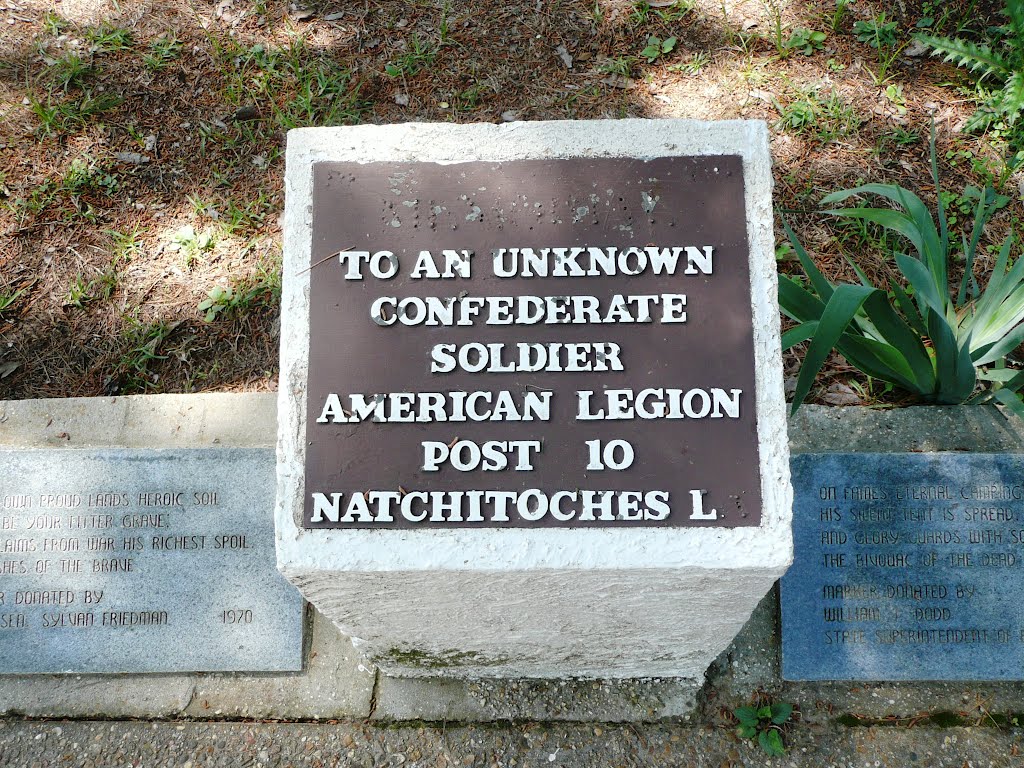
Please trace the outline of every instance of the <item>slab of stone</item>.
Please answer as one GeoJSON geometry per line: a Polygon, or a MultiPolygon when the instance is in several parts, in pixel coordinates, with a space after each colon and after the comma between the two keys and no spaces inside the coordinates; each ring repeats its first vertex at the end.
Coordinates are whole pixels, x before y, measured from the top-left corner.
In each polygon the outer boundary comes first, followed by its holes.
{"type": "MultiPolygon", "coordinates": [[[[384,670],[405,676],[483,678],[584,678],[665,677],[699,680],[790,562],[788,459],[781,381],[767,132],[763,123],[628,120],[459,126],[423,124],[300,130],[289,134],[279,424],[278,551],[281,570],[384,670]],[[635,169],[664,158],[689,158],[702,168],[727,168],[726,158],[739,158],[745,216],[730,229],[729,243],[745,239],[750,288],[732,314],[752,318],[754,391],[745,393],[757,419],[746,439],[758,444],[761,515],[758,526],[723,527],[712,514],[697,527],[437,528],[310,528],[317,511],[307,515],[307,457],[311,392],[325,383],[309,379],[316,364],[311,344],[312,286],[326,270],[338,270],[347,258],[365,261],[387,247],[378,218],[366,219],[348,241],[314,239],[316,167],[372,173],[371,164],[435,164],[457,173],[459,164],[488,164],[498,180],[504,167],[532,161],[576,161],[583,167],[616,158],[636,160],[635,169]]],[[[453,234],[477,227],[480,215],[500,222],[502,211],[467,208],[461,221],[443,219],[432,233],[426,207],[416,220],[416,206],[430,205],[428,187],[414,195],[402,185],[411,177],[393,173],[393,215],[382,221],[385,229],[422,232],[422,249],[455,248],[453,234]]],[[[318,470],[337,480],[336,490],[320,489],[320,517],[341,523],[341,502],[390,495],[399,510],[417,500],[417,488],[400,481],[382,490],[353,471],[365,454],[357,452],[327,463],[318,470]]],[[[370,392],[401,391],[404,367],[430,364],[391,354],[383,334],[351,346],[347,329],[338,329],[325,353],[347,359],[346,375],[370,363],[386,377],[370,392]]],[[[587,198],[574,211],[608,201],[595,176],[585,190],[562,184],[563,178],[538,177],[522,192],[565,225],[557,245],[604,245],[577,241],[562,210],[573,196],[587,198]]],[[[659,189],[632,188],[628,208],[637,221],[674,215],[658,208],[659,189]]],[[[316,415],[342,438],[380,425],[332,421],[339,413],[351,413],[352,400],[335,408],[326,397],[316,415]]],[[[419,287],[395,280],[394,295],[458,295],[462,287],[422,280],[419,287]]],[[[716,439],[674,446],[679,474],[686,474],[688,450],[716,456],[716,439]]],[[[360,302],[390,293],[388,279],[364,278],[360,302]]],[[[644,382],[671,357],[663,355],[631,374],[644,382]]],[[[429,423],[395,424],[413,445],[429,423]]],[[[625,281],[601,278],[601,295],[627,291],[625,281]]],[[[615,438],[614,421],[593,426],[592,439],[615,438]]],[[[730,515],[743,516],[743,493],[728,499],[730,515]]],[[[517,502],[515,514],[527,518],[536,511],[517,502]]],[[[629,372],[616,372],[616,381],[630,387],[629,372]]],[[[597,290],[578,285],[577,290],[559,289],[556,295],[597,290]]],[[[518,390],[527,391],[532,380],[520,374],[518,390]]],[[[589,478],[585,487],[600,488],[606,480],[589,478]]],[[[461,440],[461,422],[446,443],[461,440]]],[[[382,458],[376,464],[386,473],[394,468],[382,458]]],[[[504,239],[494,247],[521,245],[504,239]]],[[[449,390],[440,375],[437,391],[449,390]]],[[[535,488],[519,480],[520,492],[535,488]]],[[[376,264],[384,274],[389,258],[376,264]]],[[[460,328],[459,340],[473,340],[460,328]]],[[[674,471],[661,471],[668,483],[674,471]]]]}
{"type": "MultiPolygon", "coordinates": [[[[46,717],[178,717],[319,718],[368,717],[376,673],[352,646],[352,642],[314,612],[306,621],[305,663],[301,672],[255,673],[0,675],[0,714],[46,717]]],[[[276,402],[274,393],[141,396],[0,402],[0,445],[12,449],[67,447],[86,449],[135,447],[141,449],[262,448],[265,478],[272,476],[276,402]]]]}
{"type": "Polygon", "coordinates": [[[793,458],[796,561],[782,582],[783,678],[790,680],[1019,680],[1024,668],[1024,611],[1017,596],[1024,586],[1024,461],[1019,455],[934,453],[933,454],[804,454],[793,458]]]}
{"type": "Polygon", "coordinates": [[[480,722],[522,720],[592,722],[646,722],[676,718],[688,720],[694,708],[701,681],[677,679],[667,680],[483,680],[468,681],[446,678],[404,678],[380,676],[373,718],[379,720],[406,721],[410,720],[480,722]]]}
{"type": "Polygon", "coordinates": [[[302,669],[302,598],[276,571],[271,513],[273,451],[257,448],[143,449],[0,449],[0,674],[41,673],[227,671],[281,671],[302,669]]]}

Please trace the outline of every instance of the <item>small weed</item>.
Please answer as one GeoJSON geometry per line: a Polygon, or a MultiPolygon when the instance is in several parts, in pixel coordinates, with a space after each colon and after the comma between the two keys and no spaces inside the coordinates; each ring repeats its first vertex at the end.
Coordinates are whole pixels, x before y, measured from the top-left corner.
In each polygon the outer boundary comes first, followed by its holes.
{"type": "Polygon", "coordinates": [[[106,300],[112,296],[116,289],[120,278],[113,263],[91,280],[81,274],[77,275],[69,290],[66,301],[66,305],[82,308],[88,303],[106,300]]]}
{"type": "Polygon", "coordinates": [[[254,199],[246,200],[242,206],[237,205],[233,199],[228,198],[221,220],[222,226],[227,234],[232,235],[251,233],[259,229],[265,221],[268,214],[274,209],[268,194],[261,189],[254,199]]]}
{"type": "Polygon", "coordinates": [[[153,40],[150,44],[148,53],[143,55],[143,64],[148,71],[156,72],[166,67],[180,56],[182,45],[173,34],[169,33],[153,40]]]}
{"type": "Polygon", "coordinates": [[[155,384],[159,377],[150,371],[150,366],[153,362],[166,359],[166,355],[161,355],[161,348],[180,323],[160,320],[145,324],[135,318],[127,317],[124,338],[124,345],[128,349],[121,357],[112,373],[105,381],[105,390],[110,394],[120,393],[145,392],[155,384]]]}
{"type": "Polygon", "coordinates": [[[785,42],[784,47],[787,53],[800,53],[806,56],[812,55],[815,51],[822,50],[827,36],[824,32],[814,31],[804,28],[798,28],[791,33],[788,40],[785,42]]]}
{"type": "Polygon", "coordinates": [[[32,191],[27,197],[16,200],[13,206],[18,219],[22,222],[51,208],[59,207],[63,209],[66,218],[80,216],[88,220],[95,220],[95,215],[92,207],[86,199],[87,196],[100,195],[109,196],[117,190],[118,184],[116,177],[108,173],[89,155],[74,159],[63,177],[47,179],[32,191]]]}
{"type": "MultiPolygon", "coordinates": [[[[264,104],[279,129],[285,130],[299,126],[337,125],[355,121],[364,107],[359,100],[360,85],[353,85],[350,70],[326,55],[311,51],[301,37],[294,36],[287,46],[279,47],[258,44],[249,48],[242,47],[234,40],[211,37],[211,45],[214,55],[221,59],[228,77],[224,92],[227,102],[236,106],[264,104]]],[[[259,121],[251,120],[235,124],[241,141],[263,143],[264,129],[259,121]]],[[[225,133],[214,133],[211,128],[201,140],[204,146],[209,141],[230,142],[240,140],[225,133]]]]}
{"type": "Polygon", "coordinates": [[[76,53],[70,52],[61,58],[54,60],[49,72],[53,86],[62,88],[66,93],[70,88],[81,88],[88,76],[96,74],[97,70],[91,63],[87,62],[76,53]]]}
{"type": "Polygon", "coordinates": [[[186,268],[191,269],[199,258],[200,254],[211,249],[214,243],[211,233],[205,232],[196,232],[192,225],[185,225],[173,234],[168,249],[180,251],[184,257],[184,264],[186,268]]]}
{"type": "Polygon", "coordinates": [[[385,65],[385,74],[391,77],[411,77],[433,62],[437,52],[437,47],[427,40],[421,38],[414,32],[406,43],[406,52],[385,65]]]}
{"type": "Polygon", "coordinates": [[[123,97],[108,93],[95,96],[85,92],[80,99],[53,103],[48,99],[46,103],[30,97],[29,107],[39,120],[38,134],[46,136],[56,133],[65,133],[91,122],[102,113],[117,108],[123,101],[123,97]]]}
{"type": "Polygon", "coordinates": [[[208,292],[208,296],[198,304],[198,310],[205,313],[204,318],[205,322],[213,322],[219,314],[234,307],[236,299],[233,289],[230,287],[225,288],[220,286],[216,286],[208,292]]]}
{"type": "Polygon", "coordinates": [[[863,121],[852,107],[833,91],[822,97],[817,91],[809,91],[780,110],[781,117],[778,124],[780,128],[794,130],[799,133],[812,128],[816,138],[823,143],[839,137],[851,136],[856,133],[863,121]]]}
{"type": "Polygon", "coordinates": [[[791,128],[799,132],[814,123],[817,118],[817,106],[812,99],[800,99],[792,102],[783,109],[779,125],[783,128],[791,128]]]}
{"type": "Polygon", "coordinates": [[[105,230],[104,233],[111,239],[113,259],[112,263],[117,267],[130,263],[135,257],[142,253],[141,235],[144,229],[136,223],[129,230],[122,232],[114,230],[105,230]]]}
{"type": "Polygon", "coordinates": [[[859,21],[854,24],[853,31],[859,41],[868,45],[877,51],[878,71],[867,69],[876,85],[881,85],[887,82],[890,76],[889,71],[907,43],[899,43],[897,34],[898,30],[897,22],[888,20],[884,11],[873,19],[865,21],[859,21]]]}
{"type": "Polygon", "coordinates": [[[15,290],[4,288],[0,288],[0,313],[11,309],[22,296],[26,293],[27,289],[23,288],[19,290],[15,290]]]}
{"type": "Polygon", "coordinates": [[[693,0],[679,0],[673,4],[662,7],[653,7],[648,3],[642,0],[633,4],[631,15],[631,21],[636,26],[643,25],[655,20],[667,23],[682,20],[692,9],[694,4],[693,0]]]}
{"type": "Polygon", "coordinates": [[[898,115],[902,116],[907,113],[906,101],[904,97],[902,85],[894,84],[890,84],[885,87],[883,93],[888,102],[892,105],[898,115]]]}
{"type": "Polygon", "coordinates": [[[830,26],[833,32],[839,31],[848,13],[849,6],[853,0],[836,0],[835,9],[832,13],[829,19],[830,26]]]}
{"type": "Polygon", "coordinates": [[[652,35],[648,37],[646,47],[640,52],[640,56],[646,58],[648,63],[652,63],[661,57],[673,51],[677,43],[677,37],[671,37],[662,39],[652,35]]]}
{"type": "Polygon", "coordinates": [[[56,38],[68,28],[69,24],[65,19],[58,14],[52,11],[47,11],[44,16],[43,21],[43,26],[45,33],[56,38]]]}
{"type": "Polygon", "coordinates": [[[103,23],[98,27],[87,30],[85,34],[86,39],[91,43],[91,50],[104,53],[121,51],[130,49],[134,41],[131,32],[126,29],[103,23]]]}
{"type": "Polygon", "coordinates": [[[879,51],[896,46],[898,25],[896,21],[887,21],[884,11],[875,18],[865,21],[859,21],[854,24],[853,31],[858,40],[879,51]]]}
{"type": "Polygon", "coordinates": [[[598,70],[605,73],[622,77],[630,77],[637,60],[635,56],[621,56],[621,57],[605,59],[598,64],[598,70]]]}
{"type": "Polygon", "coordinates": [[[759,707],[740,707],[734,710],[734,715],[739,722],[737,733],[743,739],[756,739],[762,751],[769,756],[781,756],[785,754],[785,746],[782,739],[782,728],[792,715],[793,705],[786,703],[778,703],[759,707]]]}
{"type": "Polygon", "coordinates": [[[667,68],[671,71],[681,72],[685,74],[693,76],[698,74],[710,63],[711,59],[710,53],[705,51],[701,51],[691,55],[686,61],[671,65],[667,68]]]}
{"type": "Polygon", "coordinates": [[[917,132],[900,127],[898,127],[893,130],[883,135],[882,138],[883,142],[890,142],[900,147],[914,145],[921,141],[921,137],[917,132]]]}

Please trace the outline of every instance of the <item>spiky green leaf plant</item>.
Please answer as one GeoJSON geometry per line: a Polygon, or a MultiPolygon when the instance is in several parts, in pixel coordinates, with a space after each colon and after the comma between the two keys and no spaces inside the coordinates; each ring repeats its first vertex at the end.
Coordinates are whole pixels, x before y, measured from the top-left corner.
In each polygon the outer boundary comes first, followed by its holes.
{"type": "Polygon", "coordinates": [[[1024,109],[1024,3],[1019,0],[1007,0],[1003,13],[1008,17],[1008,23],[997,29],[1001,39],[993,41],[994,45],[973,42],[962,38],[941,37],[922,33],[915,35],[916,39],[932,49],[932,55],[942,55],[945,61],[953,63],[979,76],[979,84],[989,80],[999,88],[985,98],[966,126],[970,129],[984,129],[997,120],[1004,120],[1012,127],[1024,109]]]}
{"type": "MultiPolygon", "coordinates": [[[[950,291],[947,267],[950,257],[950,235],[940,193],[936,221],[918,196],[897,185],[869,184],[829,195],[821,201],[827,205],[842,203],[855,196],[872,195],[884,198],[896,207],[888,208],[855,207],[830,209],[824,212],[835,217],[872,222],[898,235],[912,247],[892,255],[905,283],[878,287],[851,261],[861,285],[834,285],[820,272],[787,224],[785,229],[807,277],[807,284],[787,275],[780,275],[780,307],[797,325],[783,335],[783,349],[811,340],[798,378],[793,407],[794,413],[807,394],[832,349],[838,350],[855,367],[870,376],[891,383],[927,401],[939,404],[999,402],[1024,418],[1024,407],[1019,394],[1024,385],[1024,372],[1006,368],[1007,356],[1024,341],[1024,258],[1011,263],[1012,234],[1004,241],[984,291],[974,277],[974,262],[983,230],[993,213],[1007,201],[990,189],[967,188],[965,195],[977,199],[972,235],[961,237],[966,270],[955,294],[950,291]]],[[[933,126],[931,141],[931,169],[937,192],[939,187],[933,126]]]]}

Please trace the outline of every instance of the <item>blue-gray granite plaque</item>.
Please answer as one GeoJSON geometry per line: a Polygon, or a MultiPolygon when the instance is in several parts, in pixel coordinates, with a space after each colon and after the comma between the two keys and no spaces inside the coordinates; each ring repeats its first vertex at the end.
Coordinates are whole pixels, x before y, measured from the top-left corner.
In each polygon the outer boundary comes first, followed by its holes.
{"type": "Polygon", "coordinates": [[[793,456],[795,562],[781,584],[783,677],[788,680],[1024,680],[1024,456],[1001,454],[860,454],[807,454],[793,456]]]}
{"type": "Polygon", "coordinates": [[[276,570],[273,521],[275,457],[272,449],[227,448],[179,450],[88,449],[0,450],[0,673],[104,673],[220,671],[284,671],[301,669],[303,603],[299,594],[276,570]]]}

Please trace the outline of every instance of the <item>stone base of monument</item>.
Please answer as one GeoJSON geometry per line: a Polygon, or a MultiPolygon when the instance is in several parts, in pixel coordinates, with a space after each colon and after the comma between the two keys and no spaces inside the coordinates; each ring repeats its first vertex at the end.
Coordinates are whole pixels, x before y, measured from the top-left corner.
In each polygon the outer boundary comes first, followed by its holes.
{"type": "MultiPolygon", "coordinates": [[[[791,561],[790,496],[780,362],[767,128],[760,122],[705,123],[667,120],[611,121],[460,126],[423,124],[292,131],[289,136],[279,425],[278,554],[280,571],[384,673],[408,677],[507,678],[675,678],[700,684],[710,664],[725,649],[791,561]],[[732,447],[713,433],[708,446],[677,434],[651,453],[676,459],[654,482],[671,482],[695,460],[733,461],[726,470],[717,465],[690,482],[712,482],[707,475],[722,472],[736,502],[735,518],[703,525],[684,522],[683,500],[704,491],[672,492],[679,509],[671,526],[556,527],[352,526],[317,527],[310,515],[311,498],[309,466],[338,483],[312,490],[344,490],[346,498],[383,485],[365,480],[349,466],[374,450],[373,465],[400,463],[396,453],[378,446],[395,432],[361,425],[330,426],[338,442],[363,440],[355,454],[306,460],[319,428],[310,415],[314,387],[367,393],[363,385],[315,379],[310,369],[329,357],[341,372],[357,370],[368,360],[419,371],[424,365],[414,353],[389,355],[390,336],[373,329],[367,314],[357,318],[377,336],[352,343],[349,323],[339,321],[313,334],[311,314],[319,281],[338,272],[338,257],[322,253],[387,244],[391,230],[327,236],[312,223],[316,206],[314,168],[325,190],[360,175],[358,164],[384,163],[398,211],[389,224],[416,239],[413,209],[438,191],[421,184],[416,194],[398,190],[409,176],[392,164],[435,164],[454,179],[459,163],[487,165],[494,179],[518,179],[515,161],[543,159],[594,163],[626,158],[638,167],[655,158],[691,158],[697,167],[741,181],[739,204],[726,215],[721,196],[706,205],[728,219],[725,229],[745,243],[733,265],[749,260],[734,313],[753,320],[753,345],[739,365],[753,365],[747,413],[757,418],[737,442],[752,456],[739,468],[732,447]],[[746,522],[736,475],[755,470],[754,526],[746,522]]],[[[658,218],[691,217],[685,202],[667,204],[670,182],[653,178],[662,202],[658,218]]],[[[569,191],[546,177],[539,183],[553,208],[567,205],[569,191]]],[[[566,469],[559,488],[600,487],[600,476],[585,480],[566,469]]],[[[655,198],[632,188],[628,205],[643,203],[654,225],[655,198]]],[[[479,207],[459,221],[437,229],[465,231],[478,219],[479,207]]],[[[343,217],[346,206],[332,199],[319,219],[343,217]]],[[[606,185],[588,182],[584,185],[595,206],[606,185]]],[[[413,286],[422,295],[460,288],[442,286],[413,286]]],[[[340,295],[320,302],[333,308],[351,303],[340,295]]],[[[419,490],[430,478],[418,476],[404,485],[419,490]]],[[[421,433],[403,432],[416,450],[421,433]]],[[[458,428],[451,426],[443,439],[458,441],[458,428]]],[[[637,367],[638,380],[658,361],[637,367]]],[[[368,277],[359,290],[379,290],[368,277]]],[[[425,385],[445,389],[456,386],[446,381],[425,385]]],[[[536,379],[515,377],[521,388],[536,379]]],[[[691,293],[691,320],[699,314],[691,293]]],[[[421,242],[431,242],[425,222],[421,242]]]]}

